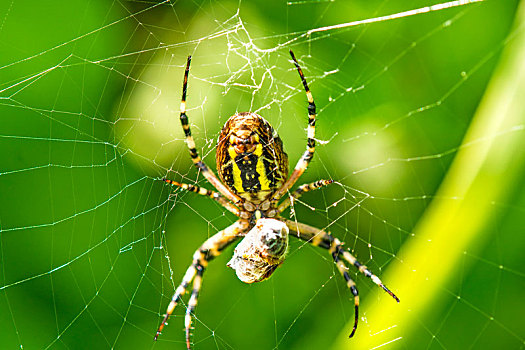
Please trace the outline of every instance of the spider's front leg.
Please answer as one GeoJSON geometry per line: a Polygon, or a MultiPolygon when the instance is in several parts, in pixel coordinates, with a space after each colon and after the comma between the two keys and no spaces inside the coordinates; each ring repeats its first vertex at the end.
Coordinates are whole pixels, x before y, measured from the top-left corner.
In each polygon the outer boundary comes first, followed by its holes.
{"type": "Polygon", "coordinates": [[[344,248],[344,244],[323,230],[301,223],[290,220],[283,219],[289,229],[296,233],[297,237],[310,243],[315,246],[318,246],[329,250],[339,271],[345,279],[348,287],[351,291],[354,297],[355,313],[354,327],[349,337],[352,337],[357,329],[359,301],[358,291],[355,283],[348,274],[348,269],[342,259],[354,266],[367,277],[371,278],[373,282],[384,290],[398,302],[400,302],[399,298],[385,286],[379,278],[375,275],[364,265],[359,262],[348,250],[344,248]]]}
{"type": "Polygon", "coordinates": [[[216,257],[228,246],[239,238],[247,229],[247,224],[242,221],[237,221],[226,229],[219,232],[204,242],[194,253],[192,263],[186,272],[180,284],[177,288],[167,309],[166,314],[156,333],[154,338],[156,341],[167,322],[168,319],[181,299],[182,295],[186,293],[188,287],[193,281],[193,287],[186,311],[185,320],[185,328],[187,349],[191,349],[190,342],[190,332],[193,312],[197,304],[197,300],[202,282],[202,276],[208,263],[216,257]]]}

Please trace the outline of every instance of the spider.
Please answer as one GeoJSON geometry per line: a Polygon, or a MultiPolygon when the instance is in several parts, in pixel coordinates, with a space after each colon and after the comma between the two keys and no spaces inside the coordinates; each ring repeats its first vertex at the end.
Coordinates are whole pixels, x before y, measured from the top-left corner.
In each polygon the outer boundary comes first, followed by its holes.
{"type": "Polygon", "coordinates": [[[187,59],[183,83],[180,118],[192,161],[217,192],[197,186],[164,179],[169,184],[213,199],[239,218],[236,222],[209,238],[195,251],[192,262],[175,292],[154,338],[158,338],[172,313],[192,282],[192,288],[185,316],[185,335],[187,349],[191,349],[190,330],[204,271],[208,263],[239,238],[243,238],[227,266],[234,268],[240,281],[247,283],[258,282],[267,279],[284,260],[288,246],[289,231],[296,237],[314,245],[328,250],[354,298],[355,318],[353,328],[349,337],[353,336],[357,328],[359,300],[357,286],[348,273],[347,263],[353,266],[399,302],[398,297],[385,286],[378,277],[363,265],[344,247],[342,242],[325,231],[306,224],[284,218],[279,215],[304,193],[329,185],[334,180],[321,180],[300,186],[287,197],[280,202],[305,171],[315,152],[315,139],[316,105],[301,68],[291,49],[290,54],[304,87],[308,102],[307,148],[288,178],[288,158],[279,135],[268,122],[256,113],[247,112],[237,113],[228,119],[221,131],[216,148],[216,164],[220,181],[200,157],[192,136],[186,109],[186,98],[191,55],[187,59]]]}

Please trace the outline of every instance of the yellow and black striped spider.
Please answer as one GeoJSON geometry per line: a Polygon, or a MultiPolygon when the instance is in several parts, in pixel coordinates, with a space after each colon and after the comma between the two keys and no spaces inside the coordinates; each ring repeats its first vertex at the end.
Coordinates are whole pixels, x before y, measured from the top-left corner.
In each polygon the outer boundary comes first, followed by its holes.
{"type": "Polygon", "coordinates": [[[193,260],[174,294],[155,336],[155,341],[189,285],[193,283],[185,318],[186,345],[190,350],[190,332],[193,312],[196,306],[203,274],[208,262],[215,258],[228,246],[243,237],[228,265],[234,269],[240,280],[246,283],[258,282],[268,278],[284,260],[288,246],[288,236],[290,229],[296,237],[329,251],[354,298],[355,310],[355,321],[350,337],[354,336],[358,321],[359,296],[355,283],[350,277],[346,263],[354,266],[399,302],[398,298],[369,270],[363,265],[347,250],[343,248],[343,243],[323,230],[281,217],[280,213],[304,193],[331,184],[333,180],[321,180],[300,186],[280,203],[281,198],[290,190],[306,169],[315,151],[315,132],[316,110],[313,98],[301,69],[292,51],[289,51],[306,92],[308,103],[307,149],[288,178],[288,158],[280,138],[271,125],[257,113],[245,112],[236,114],[229,118],[219,135],[216,153],[216,162],[220,181],[202,160],[198,154],[186,113],[186,95],[191,56],[187,60],[183,84],[180,119],[192,161],[208,181],[218,192],[165,179],[166,183],[212,198],[239,218],[235,223],[206,240],[194,253],[193,260]]]}

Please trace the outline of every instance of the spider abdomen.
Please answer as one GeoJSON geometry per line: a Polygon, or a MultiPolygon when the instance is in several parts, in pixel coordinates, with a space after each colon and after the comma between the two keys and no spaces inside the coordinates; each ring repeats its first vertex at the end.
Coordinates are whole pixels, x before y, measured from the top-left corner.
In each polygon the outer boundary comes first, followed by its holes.
{"type": "Polygon", "coordinates": [[[258,204],[267,198],[284,183],[288,175],[288,161],[287,156],[283,149],[282,141],[271,125],[263,118],[256,113],[244,112],[235,115],[229,118],[222,130],[218,140],[216,157],[217,161],[217,169],[221,180],[236,194],[251,202],[258,204]]]}
{"type": "Polygon", "coordinates": [[[245,283],[250,283],[259,282],[270,277],[277,267],[284,262],[288,247],[288,236],[289,230],[285,223],[275,219],[262,218],[257,220],[256,224],[236,247],[232,258],[227,265],[235,270],[238,278],[245,283]]]}

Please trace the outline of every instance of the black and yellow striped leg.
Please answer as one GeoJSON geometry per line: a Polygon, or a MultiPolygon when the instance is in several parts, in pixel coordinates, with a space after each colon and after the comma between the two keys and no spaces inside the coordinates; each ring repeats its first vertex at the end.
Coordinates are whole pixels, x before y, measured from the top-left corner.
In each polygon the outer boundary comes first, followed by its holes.
{"type": "Polygon", "coordinates": [[[185,337],[187,349],[191,349],[190,337],[191,333],[192,316],[194,313],[195,308],[197,304],[198,298],[199,293],[202,285],[202,276],[204,272],[204,267],[200,266],[197,270],[197,272],[193,283],[193,287],[186,311],[185,318],[185,337]]]}
{"type": "Polygon", "coordinates": [[[344,244],[323,230],[319,229],[315,227],[298,222],[281,218],[280,219],[285,222],[289,229],[296,232],[298,238],[307,241],[315,246],[318,246],[329,250],[334,242],[340,247],[339,254],[346,261],[357,268],[362,273],[373,281],[377,285],[390,295],[399,303],[399,298],[384,285],[381,280],[356,259],[348,250],[343,248],[344,244]]]}
{"type": "Polygon", "coordinates": [[[216,257],[228,246],[244,234],[248,230],[248,225],[240,221],[238,221],[227,228],[211,237],[207,240],[195,251],[192,263],[185,273],[181,283],[176,289],[171,301],[167,308],[166,314],[156,333],[154,339],[157,340],[172,313],[182,297],[186,292],[189,285],[193,282],[193,287],[188,306],[185,319],[185,323],[187,346],[190,350],[190,345],[189,338],[192,320],[191,317],[196,306],[198,294],[201,287],[203,273],[208,263],[216,257]]]}
{"type": "Polygon", "coordinates": [[[278,206],[278,212],[280,213],[286,209],[292,202],[292,201],[297,199],[301,197],[303,193],[318,189],[333,183],[333,180],[319,180],[311,183],[305,184],[300,186],[288,197],[278,206]]]}
{"type": "Polygon", "coordinates": [[[349,335],[350,339],[355,333],[357,328],[359,316],[359,297],[357,288],[355,282],[353,281],[348,273],[348,267],[340,259],[340,251],[342,248],[342,244],[336,239],[334,239],[331,246],[329,250],[338,269],[341,274],[345,280],[347,284],[347,286],[350,290],[353,296],[354,300],[354,325],[351,334],[349,335]]]}
{"type": "Polygon", "coordinates": [[[191,56],[188,56],[183,83],[183,87],[180,111],[180,121],[186,138],[186,142],[193,162],[197,168],[201,171],[204,177],[225,197],[236,204],[241,202],[241,198],[235,194],[221,182],[202,160],[198,154],[194,140],[192,136],[188,118],[186,112],[186,101],[188,78],[191,60],[191,56]]]}
{"type": "Polygon", "coordinates": [[[281,198],[295,183],[307,168],[315,152],[315,134],[316,112],[316,108],[312,94],[308,86],[301,68],[292,51],[290,49],[290,54],[293,60],[299,74],[307,96],[308,104],[308,118],[307,141],[307,146],[305,152],[296,165],[294,170],[290,176],[280,189],[273,195],[272,199],[277,200],[281,198]]]}
{"type": "Polygon", "coordinates": [[[355,310],[355,321],[354,328],[350,336],[354,334],[357,326],[359,299],[358,293],[354,283],[348,275],[346,266],[341,262],[341,258],[357,268],[362,273],[380,287],[399,303],[399,298],[383,284],[381,280],[363,265],[346,249],[344,249],[344,244],[323,230],[301,223],[290,220],[279,218],[286,223],[287,227],[292,231],[295,232],[297,237],[310,243],[315,246],[318,246],[327,249],[331,252],[339,270],[345,279],[349,288],[354,296],[355,310]]]}
{"type": "Polygon", "coordinates": [[[216,201],[225,208],[236,216],[240,216],[240,210],[236,207],[224,197],[220,193],[206,189],[202,187],[190,184],[182,183],[167,179],[163,179],[163,181],[188,191],[196,193],[200,195],[206,196],[216,201]]]}
{"type": "Polygon", "coordinates": [[[193,280],[196,274],[197,269],[194,263],[187,269],[187,270],[183,278],[181,284],[177,288],[167,308],[167,310],[162,322],[157,330],[154,340],[157,340],[172,313],[179,302],[181,297],[186,291],[188,286],[193,280]]]}

